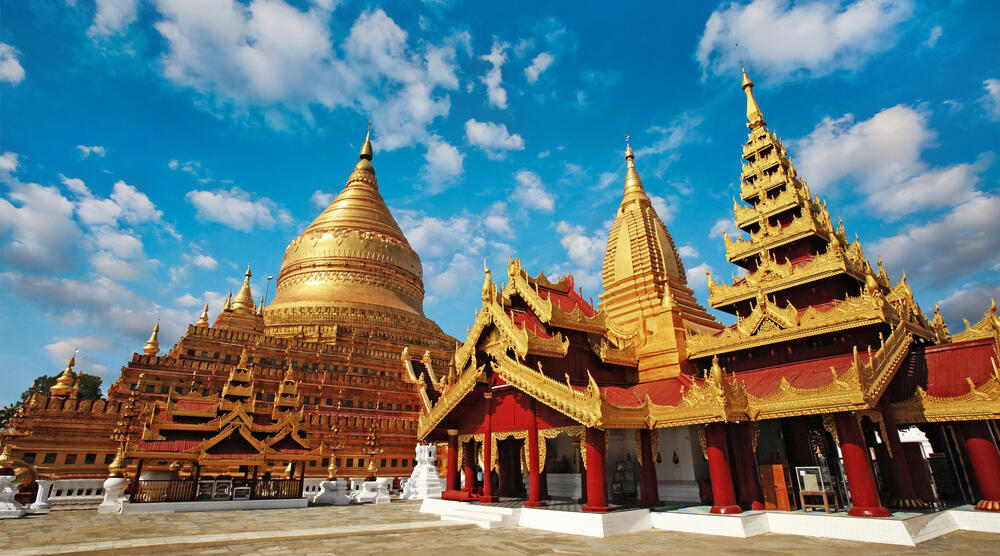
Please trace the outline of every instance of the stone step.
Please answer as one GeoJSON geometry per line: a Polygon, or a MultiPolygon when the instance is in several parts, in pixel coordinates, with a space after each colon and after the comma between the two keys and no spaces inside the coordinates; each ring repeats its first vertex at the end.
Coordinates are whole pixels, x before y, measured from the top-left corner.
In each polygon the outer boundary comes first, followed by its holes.
{"type": "Polygon", "coordinates": [[[442,521],[455,523],[472,524],[484,529],[492,529],[504,527],[503,523],[471,517],[463,517],[447,515],[443,515],[441,518],[442,521]]]}

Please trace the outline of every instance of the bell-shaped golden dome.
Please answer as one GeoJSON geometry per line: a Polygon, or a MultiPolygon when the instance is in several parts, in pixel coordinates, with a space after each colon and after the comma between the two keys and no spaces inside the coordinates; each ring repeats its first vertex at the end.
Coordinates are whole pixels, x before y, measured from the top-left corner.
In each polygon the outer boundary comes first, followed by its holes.
{"type": "Polygon", "coordinates": [[[422,269],[419,257],[409,244],[379,193],[373,165],[370,132],[360,153],[360,159],[348,179],[345,187],[329,206],[295,239],[288,245],[276,284],[276,295],[265,311],[265,321],[268,327],[282,325],[311,325],[332,324],[339,319],[332,316],[346,308],[370,309],[375,308],[407,313],[411,316],[423,317],[423,298],[422,269]]]}

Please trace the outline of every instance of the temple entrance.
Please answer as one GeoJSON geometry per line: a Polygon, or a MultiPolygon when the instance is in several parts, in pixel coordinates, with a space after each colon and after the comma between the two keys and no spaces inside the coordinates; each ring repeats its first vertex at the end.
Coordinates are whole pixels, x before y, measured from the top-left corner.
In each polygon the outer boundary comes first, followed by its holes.
{"type": "Polygon", "coordinates": [[[525,478],[524,459],[521,454],[524,447],[524,440],[512,438],[497,441],[498,454],[497,455],[498,477],[496,495],[504,497],[511,497],[526,498],[528,493],[525,487],[525,478]]]}

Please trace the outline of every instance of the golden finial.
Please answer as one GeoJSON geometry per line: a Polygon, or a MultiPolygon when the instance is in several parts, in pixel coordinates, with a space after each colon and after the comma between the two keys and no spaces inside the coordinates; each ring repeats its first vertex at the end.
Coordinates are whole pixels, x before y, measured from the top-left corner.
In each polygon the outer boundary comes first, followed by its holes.
{"type": "Polygon", "coordinates": [[[241,309],[253,312],[256,308],[252,295],[250,285],[251,272],[249,263],[248,265],[243,283],[232,302],[232,308],[237,310],[241,309]]]}
{"type": "Polygon", "coordinates": [[[204,306],[202,313],[197,322],[195,326],[202,327],[209,327],[208,310],[208,306],[207,302],[204,306]]]}
{"type": "Polygon", "coordinates": [[[370,140],[372,123],[370,119],[368,122],[368,128],[365,141],[361,149],[359,157],[361,159],[365,159],[369,161],[373,160],[373,154],[371,142],[370,140]]]}
{"type": "Polygon", "coordinates": [[[625,157],[627,166],[624,193],[622,204],[640,198],[646,198],[644,191],[643,185],[634,164],[634,154],[631,148],[630,143],[629,136],[626,134],[626,148],[625,157]]]}
{"type": "Polygon", "coordinates": [[[486,263],[486,261],[484,258],[483,263],[484,272],[485,276],[481,294],[484,302],[489,300],[492,288],[492,284],[491,273],[486,263]]]}
{"type": "Polygon", "coordinates": [[[224,304],[224,310],[232,310],[232,294],[231,289],[228,293],[226,300],[224,304]]]}
{"type": "Polygon", "coordinates": [[[124,449],[124,445],[119,445],[115,458],[108,467],[109,473],[111,477],[122,477],[126,467],[126,463],[124,449]]]}
{"type": "Polygon", "coordinates": [[[72,369],[75,365],[75,356],[79,350],[75,349],[67,363],[66,367],[57,378],[55,384],[50,389],[50,395],[54,397],[60,397],[67,396],[75,384],[74,373],[72,369]]]}
{"type": "Polygon", "coordinates": [[[249,362],[249,360],[246,347],[244,346],[241,353],[240,360],[236,368],[247,369],[249,362]]]}
{"type": "Polygon", "coordinates": [[[158,340],[159,324],[159,319],[155,325],[149,339],[146,343],[143,349],[143,354],[153,356],[157,354],[159,350],[158,340]]]}
{"type": "Polygon", "coordinates": [[[741,87],[745,92],[747,99],[747,110],[746,114],[748,122],[747,126],[751,129],[766,125],[761,111],[753,95],[752,90],[754,86],[741,64],[742,76],[742,80],[741,87]]]}

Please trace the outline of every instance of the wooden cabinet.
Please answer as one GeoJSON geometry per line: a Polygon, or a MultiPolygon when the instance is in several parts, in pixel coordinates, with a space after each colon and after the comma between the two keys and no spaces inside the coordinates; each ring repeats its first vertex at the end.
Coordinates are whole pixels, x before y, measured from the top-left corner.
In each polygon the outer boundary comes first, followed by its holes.
{"type": "Polygon", "coordinates": [[[760,465],[759,472],[764,499],[765,509],[770,510],[777,510],[790,511],[797,508],[790,467],[786,462],[776,462],[772,464],[760,465]]]}

